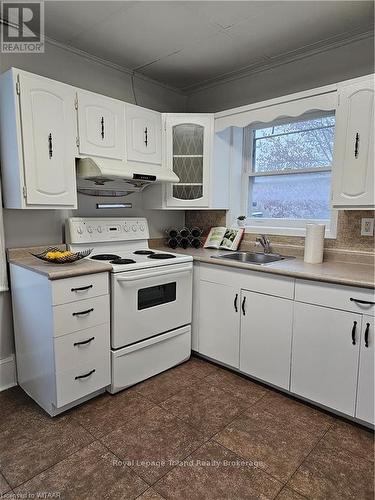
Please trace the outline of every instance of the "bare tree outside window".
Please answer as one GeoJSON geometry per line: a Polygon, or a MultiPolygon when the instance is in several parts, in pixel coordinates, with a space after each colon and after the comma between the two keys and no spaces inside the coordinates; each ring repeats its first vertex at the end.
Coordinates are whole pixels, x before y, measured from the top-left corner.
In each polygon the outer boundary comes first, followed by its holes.
{"type": "Polygon", "coordinates": [[[333,151],[335,117],[326,115],[303,120],[298,120],[255,129],[252,133],[252,167],[250,175],[248,217],[267,218],[296,219],[330,219],[330,204],[331,170],[333,151]]]}

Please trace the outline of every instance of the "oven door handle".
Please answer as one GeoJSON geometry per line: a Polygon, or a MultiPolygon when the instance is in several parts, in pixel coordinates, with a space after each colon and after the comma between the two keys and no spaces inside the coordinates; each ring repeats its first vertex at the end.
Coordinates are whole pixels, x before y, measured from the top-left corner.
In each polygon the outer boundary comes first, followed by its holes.
{"type": "Polygon", "coordinates": [[[189,272],[189,274],[192,270],[191,266],[179,269],[162,271],[146,274],[118,277],[115,279],[119,282],[130,282],[139,280],[152,278],[157,277],[161,277],[173,274],[179,274],[189,272]]]}

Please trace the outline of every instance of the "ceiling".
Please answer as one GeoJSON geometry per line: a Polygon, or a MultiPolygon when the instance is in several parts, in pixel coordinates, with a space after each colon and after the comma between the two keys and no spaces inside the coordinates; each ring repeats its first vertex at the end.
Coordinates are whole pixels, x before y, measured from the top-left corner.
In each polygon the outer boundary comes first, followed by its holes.
{"type": "Polygon", "coordinates": [[[369,1],[163,1],[54,1],[45,1],[46,35],[53,39],[183,91],[187,91],[222,77],[242,70],[277,61],[286,56],[324,46],[335,41],[342,43],[347,39],[373,30],[374,3],[369,1]]]}

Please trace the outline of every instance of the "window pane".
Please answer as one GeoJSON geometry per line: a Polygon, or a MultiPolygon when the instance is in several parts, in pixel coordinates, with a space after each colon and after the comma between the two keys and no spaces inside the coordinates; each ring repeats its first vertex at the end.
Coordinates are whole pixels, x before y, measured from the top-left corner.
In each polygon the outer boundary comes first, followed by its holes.
{"type": "Polygon", "coordinates": [[[331,172],[314,172],[303,174],[289,174],[269,176],[262,176],[250,178],[249,189],[250,189],[249,196],[250,204],[248,212],[250,217],[269,218],[300,219],[330,219],[330,205],[329,201],[330,197],[331,172]]]}
{"type": "Polygon", "coordinates": [[[331,166],[332,160],[335,116],[325,116],[322,117],[273,126],[260,129],[254,131],[253,142],[253,172],[266,172],[280,170],[331,166]]]}

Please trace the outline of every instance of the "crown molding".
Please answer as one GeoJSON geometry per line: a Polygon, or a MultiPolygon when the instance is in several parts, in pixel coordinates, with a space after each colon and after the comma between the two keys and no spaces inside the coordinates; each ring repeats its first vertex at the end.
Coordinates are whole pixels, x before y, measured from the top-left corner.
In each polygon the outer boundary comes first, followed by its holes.
{"type": "Polygon", "coordinates": [[[304,46],[292,51],[287,52],[271,58],[264,58],[255,63],[237,70],[223,74],[214,78],[208,79],[202,82],[184,87],[181,90],[190,97],[192,95],[206,89],[213,88],[221,84],[237,80],[265,71],[316,55],[322,53],[339,48],[346,45],[369,38],[374,37],[374,31],[372,26],[365,31],[356,30],[351,32],[339,35],[304,46]]]}
{"type": "Polygon", "coordinates": [[[94,55],[70,45],[60,42],[49,37],[45,37],[45,43],[55,46],[62,49],[96,63],[110,68],[118,71],[128,76],[133,77],[166,89],[172,91],[181,95],[186,96],[187,94],[182,90],[162,82],[158,81],[146,76],[139,72],[118,64],[94,55]]]}
{"type": "MultiPolygon", "coordinates": [[[[79,56],[96,63],[118,71],[130,77],[133,77],[177,93],[183,96],[188,95],[183,91],[170,85],[158,81],[144,75],[139,72],[118,64],[99,57],[80,49],[66,43],[61,42],[47,36],[44,36],[44,43],[50,45],[57,47],[61,49],[79,56]]],[[[0,24],[7,24],[17,28],[16,24],[7,22],[5,23],[4,19],[0,18],[0,24]]]]}

